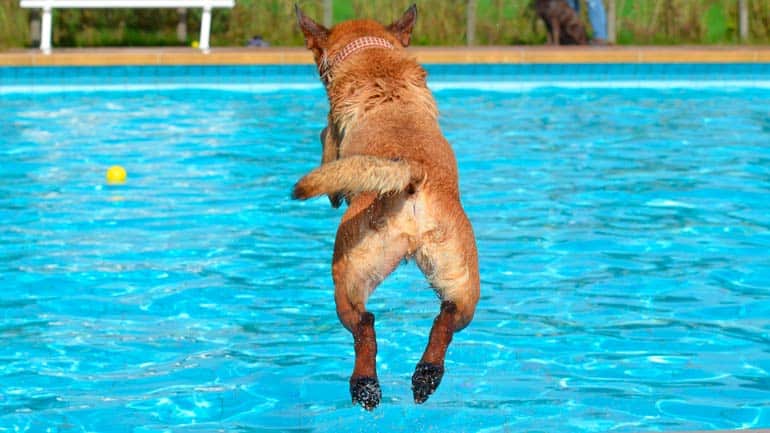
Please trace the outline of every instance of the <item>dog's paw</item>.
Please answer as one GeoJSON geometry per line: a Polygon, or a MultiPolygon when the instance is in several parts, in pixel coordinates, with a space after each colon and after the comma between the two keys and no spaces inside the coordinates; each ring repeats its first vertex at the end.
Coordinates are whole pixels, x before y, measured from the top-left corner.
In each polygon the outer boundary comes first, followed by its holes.
{"type": "Polygon", "coordinates": [[[377,377],[359,377],[355,378],[351,378],[350,385],[350,391],[353,404],[359,404],[365,409],[370,411],[379,405],[381,398],[381,389],[377,377]]]}
{"type": "Polygon", "coordinates": [[[444,370],[443,366],[431,363],[423,362],[418,364],[412,377],[412,389],[415,403],[420,404],[425,402],[428,398],[438,387],[444,374],[444,370]]]}
{"type": "Polygon", "coordinates": [[[336,193],[328,196],[331,206],[336,209],[340,207],[344,198],[344,195],[340,193],[336,193]]]}

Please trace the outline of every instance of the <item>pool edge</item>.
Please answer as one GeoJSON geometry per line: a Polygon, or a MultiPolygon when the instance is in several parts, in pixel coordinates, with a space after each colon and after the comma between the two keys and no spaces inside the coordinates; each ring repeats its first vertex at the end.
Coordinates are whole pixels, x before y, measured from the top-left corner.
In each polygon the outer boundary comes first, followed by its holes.
{"type": "MultiPolygon", "coordinates": [[[[562,47],[500,46],[496,47],[414,47],[408,49],[420,63],[463,64],[562,64],[618,63],[635,64],[660,63],[770,63],[770,47],[761,46],[751,47],[658,47],[644,46],[622,47],[562,47]]],[[[121,65],[257,65],[264,64],[285,65],[312,64],[312,54],[303,48],[270,48],[260,49],[238,48],[214,48],[208,55],[191,48],[101,48],[67,49],[55,49],[51,55],[44,55],[37,49],[0,51],[0,66],[98,66],[121,65]]]]}

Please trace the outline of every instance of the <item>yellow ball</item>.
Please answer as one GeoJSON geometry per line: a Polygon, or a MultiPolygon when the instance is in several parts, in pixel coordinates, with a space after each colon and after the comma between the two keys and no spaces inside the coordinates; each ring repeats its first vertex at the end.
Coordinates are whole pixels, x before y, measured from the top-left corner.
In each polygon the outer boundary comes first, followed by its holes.
{"type": "Polygon", "coordinates": [[[125,183],[127,175],[126,170],[121,166],[116,165],[109,168],[106,173],[106,180],[108,184],[120,184],[125,183]]]}
{"type": "Polygon", "coordinates": [[[191,43],[191,47],[193,48],[197,48],[199,47],[199,43],[198,41],[194,41],[191,43]]]}

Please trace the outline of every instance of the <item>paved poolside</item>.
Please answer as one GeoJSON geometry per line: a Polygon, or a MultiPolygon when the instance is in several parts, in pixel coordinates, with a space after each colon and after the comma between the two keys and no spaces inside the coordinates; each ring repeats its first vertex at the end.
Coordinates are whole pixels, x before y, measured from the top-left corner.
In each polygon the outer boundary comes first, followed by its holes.
{"type": "MultiPolygon", "coordinates": [[[[502,47],[413,47],[409,49],[421,63],[470,63],[474,64],[493,63],[507,63],[512,64],[537,63],[770,63],[770,46],[714,47],[586,47],[506,46],[502,47]]],[[[215,48],[207,55],[194,48],[95,48],[79,49],[55,48],[51,55],[43,55],[38,49],[0,51],[0,66],[97,65],[187,65],[220,64],[232,65],[241,64],[308,64],[312,62],[311,53],[303,48],[215,48]]]]}

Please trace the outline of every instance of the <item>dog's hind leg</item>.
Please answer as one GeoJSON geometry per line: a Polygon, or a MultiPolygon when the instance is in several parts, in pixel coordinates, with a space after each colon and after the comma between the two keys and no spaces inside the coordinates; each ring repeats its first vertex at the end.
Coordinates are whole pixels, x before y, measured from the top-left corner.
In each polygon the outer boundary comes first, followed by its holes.
{"type": "Polygon", "coordinates": [[[426,349],[412,376],[412,389],[415,403],[424,403],[438,387],[444,374],[444,363],[447,350],[454,333],[464,328],[472,320],[479,295],[479,281],[477,251],[471,226],[461,209],[453,213],[456,218],[443,226],[439,226],[418,251],[416,256],[418,265],[436,290],[442,301],[440,313],[434,320],[426,349]]]}
{"type": "Polygon", "coordinates": [[[378,221],[383,220],[380,203],[360,197],[352,201],[343,218],[337,233],[332,270],[335,287],[335,299],[338,317],[342,323],[354,336],[355,364],[350,380],[350,391],[353,403],[361,405],[364,409],[372,410],[381,402],[381,391],[376,372],[376,362],[377,346],[374,328],[374,315],[366,310],[366,301],[379,283],[393,271],[406,254],[408,247],[407,239],[387,229],[387,223],[378,221]]]}
{"type": "Polygon", "coordinates": [[[413,395],[415,403],[423,403],[438,388],[444,373],[444,363],[446,352],[454,334],[454,325],[457,308],[455,302],[445,301],[441,305],[441,310],[439,314],[434,320],[430,333],[429,342],[421,359],[417,365],[412,378],[412,387],[413,395]]]}
{"type": "Polygon", "coordinates": [[[365,410],[373,410],[381,401],[381,391],[376,371],[376,362],[377,346],[374,328],[374,314],[364,311],[352,332],[354,339],[355,361],[354,369],[349,381],[350,392],[353,403],[360,404],[365,410]]]}
{"type": "Polygon", "coordinates": [[[374,315],[366,310],[365,306],[366,298],[357,296],[351,297],[349,293],[349,287],[357,287],[353,290],[371,290],[366,287],[367,282],[350,280],[340,268],[345,268],[344,259],[335,259],[334,273],[335,289],[335,300],[338,316],[343,325],[352,333],[354,342],[355,358],[354,368],[349,381],[350,394],[354,404],[360,404],[365,410],[372,410],[380,403],[381,393],[376,370],[377,341],[374,326],[374,315]]]}

